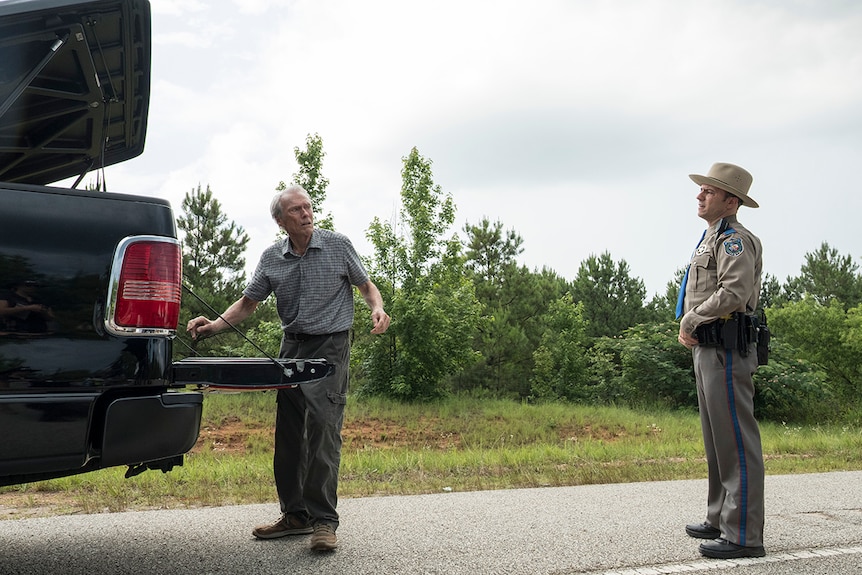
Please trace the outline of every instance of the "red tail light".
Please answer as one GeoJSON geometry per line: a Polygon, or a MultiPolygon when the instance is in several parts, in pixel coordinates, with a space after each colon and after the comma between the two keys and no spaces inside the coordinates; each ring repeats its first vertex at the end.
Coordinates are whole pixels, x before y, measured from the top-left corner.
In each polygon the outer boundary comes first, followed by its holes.
{"type": "Polygon", "coordinates": [[[130,238],[119,248],[115,261],[113,293],[114,297],[113,313],[108,325],[111,330],[125,334],[163,332],[176,330],[180,310],[182,265],[180,245],[172,238],[146,238],[130,238]]]}

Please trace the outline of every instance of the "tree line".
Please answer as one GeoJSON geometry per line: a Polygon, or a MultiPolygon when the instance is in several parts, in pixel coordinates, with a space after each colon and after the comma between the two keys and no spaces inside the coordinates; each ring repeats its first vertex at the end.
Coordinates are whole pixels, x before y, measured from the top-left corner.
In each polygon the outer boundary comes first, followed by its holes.
{"type": "MultiPolygon", "coordinates": [[[[584,259],[571,282],[547,268],[532,270],[518,263],[524,240],[516,231],[488,218],[463,226],[463,237],[452,229],[457,214],[454,198],[433,181],[432,162],[414,149],[402,160],[400,210],[390,222],[374,218],[366,232],[375,252],[363,259],[394,321],[387,334],[371,337],[368,313],[357,291],[350,384],[354,394],[381,395],[405,401],[428,401],[453,393],[528,401],[561,401],[646,408],[697,409],[691,353],[678,343],[674,308],[684,269],[677,269],[664,291],[648,300],[643,280],[633,276],[627,263],[606,252],[584,259]]],[[[773,334],[770,361],[755,374],[757,415],[764,419],[787,422],[859,422],[862,338],[862,276],[855,261],[824,242],[818,250],[806,254],[798,276],[781,281],[768,274],[762,280],[761,303],[773,334]]],[[[177,225],[183,233],[184,279],[190,290],[183,299],[183,319],[220,312],[239,297],[245,284],[243,254],[249,238],[241,226],[229,221],[211,190],[199,186],[186,195],[177,225]]],[[[257,356],[278,353],[282,333],[272,297],[241,327],[247,338],[229,332],[207,341],[175,345],[177,355],[257,356]]],[[[329,181],[322,176],[323,148],[319,134],[308,135],[305,149],[293,149],[300,169],[291,180],[307,189],[314,203],[316,226],[337,229],[333,215],[321,212],[329,181]]]]}

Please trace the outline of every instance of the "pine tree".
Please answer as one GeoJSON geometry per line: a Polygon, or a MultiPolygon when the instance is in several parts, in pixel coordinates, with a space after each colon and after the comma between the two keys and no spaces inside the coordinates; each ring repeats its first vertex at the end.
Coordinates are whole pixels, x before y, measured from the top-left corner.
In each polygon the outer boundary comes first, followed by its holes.
{"type": "Polygon", "coordinates": [[[183,295],[181,317],[181,322],[202,315],[212,318],[216,313],[220,313],[240,297],[245,284],[245,260],[243,255],[249,240],[243,228],[227,218],[223,212],[221,204],[213,195],[208,184],[204,192],[199,186],[186,195],[182,204],[182,214],[177,220],[178,227],[183,233],[183,280],[188,289],[183,295]]]}

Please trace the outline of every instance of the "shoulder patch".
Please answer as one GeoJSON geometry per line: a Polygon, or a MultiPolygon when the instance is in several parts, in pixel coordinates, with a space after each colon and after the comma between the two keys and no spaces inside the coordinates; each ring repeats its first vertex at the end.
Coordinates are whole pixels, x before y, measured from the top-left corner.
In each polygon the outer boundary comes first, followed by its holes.
{"type": "Polygon", "coordinates": [[[723,243],[725,252],[728,256],[734,257],[738,256],[743,253],[744,249],[743,243],[741,238],[734,238],[729,240],[728,240],[723,243]]]}

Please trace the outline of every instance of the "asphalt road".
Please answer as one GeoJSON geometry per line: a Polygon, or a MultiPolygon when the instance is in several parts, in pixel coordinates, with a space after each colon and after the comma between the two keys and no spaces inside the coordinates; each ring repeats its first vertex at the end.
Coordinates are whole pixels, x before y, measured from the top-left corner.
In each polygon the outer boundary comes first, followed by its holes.
{"type": "Polygon", "coordinates": [[[862,574],[862,472],[831,473],[767,477],[766,558],[726,561],[701,558],[697,550],[698,542],[684,535],[684,523],[703,521],[706,480],[643,483],[351,499],[340,501],[339,550],[325,555],[308,551],[308,535],[260,542],[250,535],[251,527],[277,518],[276,504],[197,509],[114,513],[0,521],[0,574],[231,574],[258,575],[290,573],[375,574],[602,574],[651,575],[663,573],[797,574],[862,574]]]}

